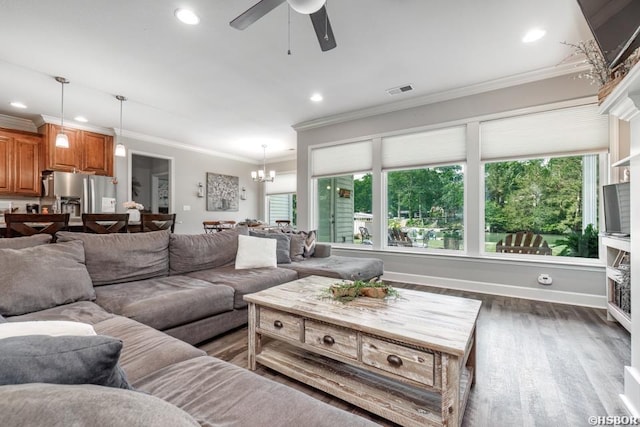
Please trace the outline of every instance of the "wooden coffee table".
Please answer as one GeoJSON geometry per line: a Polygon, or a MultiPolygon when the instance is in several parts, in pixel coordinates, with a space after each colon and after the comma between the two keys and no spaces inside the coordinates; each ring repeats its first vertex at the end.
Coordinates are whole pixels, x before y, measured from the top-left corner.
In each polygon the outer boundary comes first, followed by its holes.
{"type": "Polygon", "coordinates": [[[249,304],[248,369],[255,370],[258,363],[402,425],[409,426],[460,426],[474,377],[475,359],[475,329],[481,301],[417,291],[400,289],[400,298],[375,299],[362,297],[346,303],[336,301],[322,294],[336,279],[311,276],[243,297],[249,304]],[[262,343],[262,337],[274,338],[267,343],[262,343]]]}

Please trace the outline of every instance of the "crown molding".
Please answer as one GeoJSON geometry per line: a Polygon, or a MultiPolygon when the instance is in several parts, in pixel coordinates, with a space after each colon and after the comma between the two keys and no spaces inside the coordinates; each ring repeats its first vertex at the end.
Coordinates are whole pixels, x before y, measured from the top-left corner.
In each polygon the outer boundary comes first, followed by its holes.
{"type": "MultiPolygon", "coordinates": [[[[112,128],[101,127],[99,126],[87,124],[79,124],[74,121],[66,121],[64,125],[66,128],[82,130],[108,135],[115,136],[115,130],[112,128]]],[[[37,128],[47,123],[57,125],[61,125],[61,119],[56,117],[45,115],[38,115],[33,121],[37,128]]]]}
{"type": "Polygon", "coordinates": [[[27,119],[10,116],[0,114],[0,127],[30,132],[37,132],[37,128],[31,120],[27,119]]]}
{"type": "Polygon", "coordinates": [[[551,67],[532,71],[450,90],[419,96],[413,98],[356,110],[302,122],[292,126],[297,132],[359,119],[408,109],[478,94],[556,77],[564,76],[581,72],[589,69],[588,65],[578,62],[572,62],[551,67]]]}

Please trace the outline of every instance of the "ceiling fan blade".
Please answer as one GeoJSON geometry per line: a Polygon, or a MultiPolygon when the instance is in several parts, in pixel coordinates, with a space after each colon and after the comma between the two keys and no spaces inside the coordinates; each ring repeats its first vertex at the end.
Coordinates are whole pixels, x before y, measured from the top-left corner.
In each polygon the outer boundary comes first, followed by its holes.
{"type": "Polygon", "coordinates": [[[322,51],[329,51],[337,46],[330,22],[327,15],[327,11],[325,5],[322,8],[310,15],[313,26],[315,31],[322,51]]]}
{"type": "Polygon", "coordinates": [[[287,0],[261,0],[243,13],[230,22],[230,26],[239,30],[243,30],[264,16],[276,7],[285,2],[287,0]]]}

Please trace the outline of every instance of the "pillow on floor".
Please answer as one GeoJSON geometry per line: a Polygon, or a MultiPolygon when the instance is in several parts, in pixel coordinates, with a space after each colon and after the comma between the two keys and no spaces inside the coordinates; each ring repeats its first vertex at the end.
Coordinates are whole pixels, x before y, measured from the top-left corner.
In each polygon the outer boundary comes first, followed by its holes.
{"type": "Polygon", "coordinates": [[[276,253],[277,241],[274,239],[265,239],[257,237],[238,235],[238,249],[235,264],[235,269],[245,269],[267,267],[277,267],[277,258],[276,253]]]}
{"type": "Polygon", "coordinates": [[[0,340],[0,385],[33,383],[76,384],[92,384],[118,388],[132,389],[118,363],[123,341],[107,336],[67,336],[53,337],[41,335],[18,336],[0,340]]]}
{"type": "Polygon", "coordinates": [[[85,266],[85,254],[82,241],[42,245],[18,250],[14,249],[0,249],[0,314],[6,316],[20,315],[78,301],[95,300],[95,294],[89,274],[85,266]]]}
{"type": "Polygon", "coordinates": [[[0,319],[0,339],[18,336],[35,335],[60,336],[91,336],[96,335],[94,328],[90,325],[82,322],[64,321],[40,321],[8,322],[2,323],[0,319]]]}

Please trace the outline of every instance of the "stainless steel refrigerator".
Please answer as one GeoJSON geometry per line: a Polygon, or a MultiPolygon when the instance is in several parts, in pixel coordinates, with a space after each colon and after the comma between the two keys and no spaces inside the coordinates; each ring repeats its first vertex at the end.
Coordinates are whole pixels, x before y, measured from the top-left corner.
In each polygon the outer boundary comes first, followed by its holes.
{"type": "Polygon", "coordinates": [[[44,172],[43,177],[43,197],[51,201],[56,210],[62,213],[70,213],[72,218],[80,218],[82,213],[116,213],[116,188],[113,177],[64,172],[44,172]]]}

